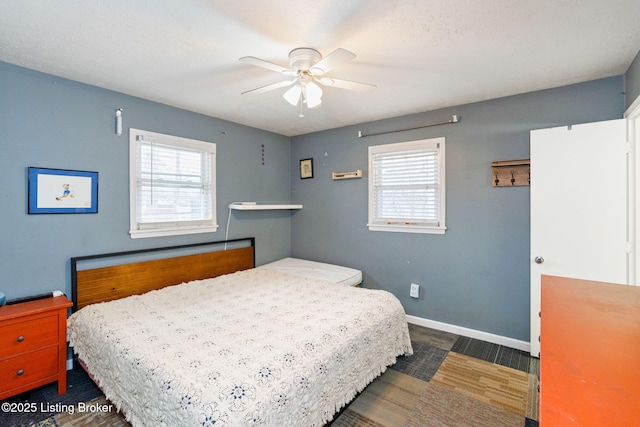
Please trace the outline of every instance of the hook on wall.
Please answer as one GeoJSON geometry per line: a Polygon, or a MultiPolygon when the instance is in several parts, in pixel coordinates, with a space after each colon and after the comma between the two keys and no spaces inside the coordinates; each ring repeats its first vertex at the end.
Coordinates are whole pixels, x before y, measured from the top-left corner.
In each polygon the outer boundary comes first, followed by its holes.
{"type": "Polygon", "coordinates": [[[530,159],[524,159],[522,160],[498,161],[492,163],[492,172],[493,180],[492,185],[493,187],[520,186],[526,186],[530,185],[530,159]]]}

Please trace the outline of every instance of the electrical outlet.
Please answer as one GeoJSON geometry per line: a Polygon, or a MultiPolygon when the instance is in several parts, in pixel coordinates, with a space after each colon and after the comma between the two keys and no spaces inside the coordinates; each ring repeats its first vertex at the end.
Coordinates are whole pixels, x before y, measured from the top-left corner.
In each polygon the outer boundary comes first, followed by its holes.
{"type": "Polygon", "coordinates": [[[410,289],[410,296],[414,298],[419,298],[420,289],[420,285],[412,283],[410,289]]]}

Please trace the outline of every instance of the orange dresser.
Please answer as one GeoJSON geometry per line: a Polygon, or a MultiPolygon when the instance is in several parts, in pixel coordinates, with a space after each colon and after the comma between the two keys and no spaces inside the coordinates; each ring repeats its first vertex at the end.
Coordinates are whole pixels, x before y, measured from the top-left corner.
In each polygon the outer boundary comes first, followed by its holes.
{"type": "Polygon", "coordinates": [[[541,298],[540,427],[585,426],[639,426],[640,402],[640,287],[547,276],[543,276],[541,298]]]}
{"type": "Polygon", "coordinates": [[[65,296],[62,296],[0,307],[0,400],[52,382],[58,381],[58,394],[66,393],[66,358],[67,354],[66,331],[67,310],[72,304],[65,296]]]}

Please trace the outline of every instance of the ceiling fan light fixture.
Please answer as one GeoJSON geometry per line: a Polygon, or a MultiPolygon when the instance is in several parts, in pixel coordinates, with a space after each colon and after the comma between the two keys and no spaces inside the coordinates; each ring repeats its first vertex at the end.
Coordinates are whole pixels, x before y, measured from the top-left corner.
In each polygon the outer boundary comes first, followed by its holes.
{"type": "Polygon", "coordinates": [[[319,86],[314,83],[307,83],[306,86],[305,95],[306,103],[308,108],[314,108],[318,106],[322,103],[321,96],[322,98],[322,90],[319,86]]]}
{"type": "Polygon", "coordinates": [[[295,107],[299,105],[302,112],[305,103],[308,108],[315,108],[322,104],[323,86],[362,92],[372,92],[377,86],[369,84],[325,77],[324,75],[343,63],[353,60],[357,56],[346,49],[339,48],[324,57],[314,48],[296,48],[289,52],[289,68],[251,56],[241,57],[240,61],[257,66],[289,76],[296,76],[291,80],[286,80],[243,92],[241,94],[256,94],[266,92],[287,86],[291,86],[283,95],[286,101],[295,107]]]}
{"type": "Polygon", "coordinates": [[[300,85],[296,85],[287,90],[283,95],[284,99],[292,105],[295,106],[297,105],[300,99],[302,92],[302,91],[299,86],[300,85]]]}

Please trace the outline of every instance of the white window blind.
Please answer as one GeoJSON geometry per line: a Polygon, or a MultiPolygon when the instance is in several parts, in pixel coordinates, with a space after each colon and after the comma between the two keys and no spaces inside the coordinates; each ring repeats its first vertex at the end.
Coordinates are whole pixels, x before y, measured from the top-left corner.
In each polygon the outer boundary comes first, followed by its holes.
{"type": "Polygon", "coordinates": [[[215,144],[131,129],[131,143],[131,231],[132,237],[141,237],[209,232],[217,230],[215,212],[215,144]]]}
{"type": "Polygon", "coordinates": [[[369,147],[369,229],[377,231],[392,231],[434,233],[444,233],[444,138],[433,139],[369,147]]]}

